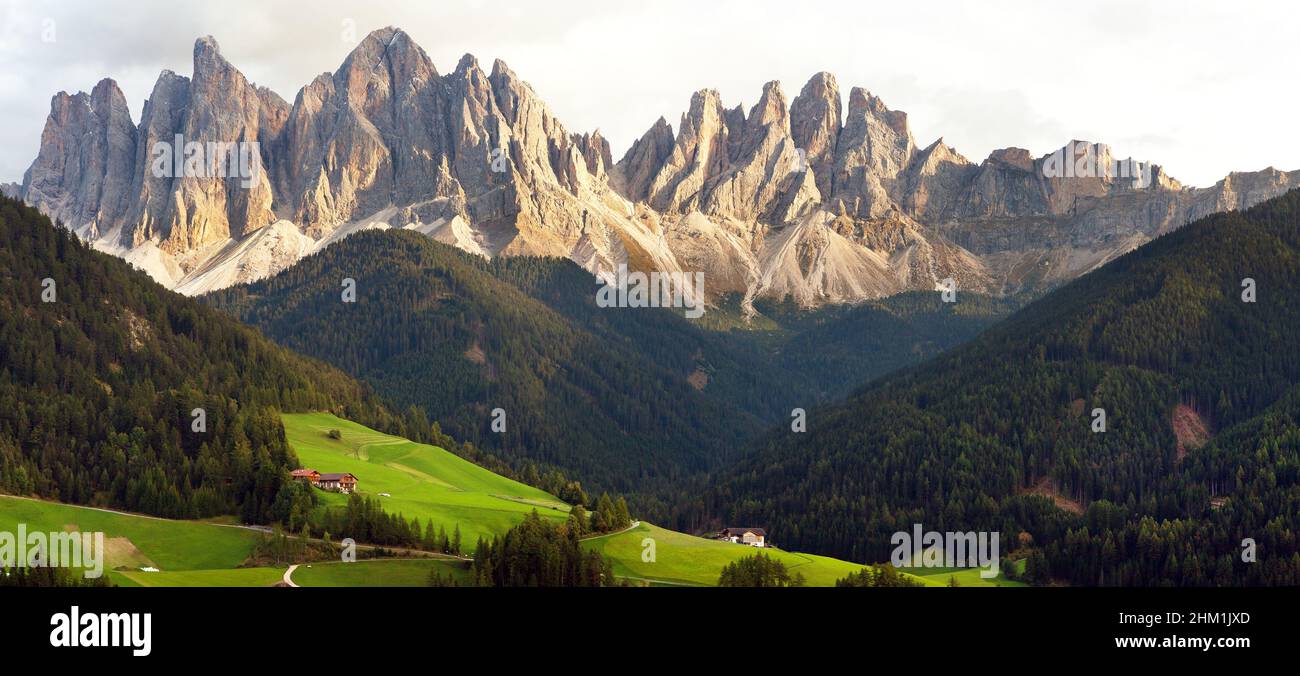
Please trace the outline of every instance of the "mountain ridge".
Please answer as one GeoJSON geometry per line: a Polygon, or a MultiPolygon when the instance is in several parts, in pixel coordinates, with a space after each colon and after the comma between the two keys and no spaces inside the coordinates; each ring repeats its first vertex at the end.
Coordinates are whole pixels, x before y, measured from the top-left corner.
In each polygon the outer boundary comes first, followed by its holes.
{"type": "Polygon", "coordinates": [[[834,75],[818,72],[789,100],[778,82],[768,82],[752,109],[727,108],[716,90],[697,90],[676,129],[661,116],[616,162],[600,131],[570,133],[530,86],[498,59],[487,72],[469,53],[444,75],[404,31],[388,26],[364,37],[335,72],[321,74],[298,91],[292,103],[250,81],[223,57],[214,38],[202,36],[194,45],[192,78],[163,70],[136,125],[114,81],[102,79],[89,94],[55,95],[38,154],[19,187],[4,187],[104,250],[125,257],[168,286],[192,295],[265,277],[359,229],[405,227],[482,256],[564,256],[606,281],[621,264],[640,271],[705,271],[708,301],[738,292],[749,308],[755,299],[790,297],[805,306],[866,300],[909,290],[929,290],[950,277],[964,290],[1001,294],[1053,285],[1073,278],[1153,238],[1209,213],[1245,207],[1300,184],[1300,171],[1233,173],[1211,188],[1187,189],[1154,165],[1145,165],[1140,182],[1109,170],[1126,166],[1105,145],[1073,142],[1041,158],[1017,147],[998,150],[976,165],[939,139],[922,148],[913,138],[905,115],[862,87],[852,87],[844,105],[834,75]],[[186,141],[251,144],[242,156],[253,176],[158,176],[149,169],[156,148],[178,137],[186,141]]]}

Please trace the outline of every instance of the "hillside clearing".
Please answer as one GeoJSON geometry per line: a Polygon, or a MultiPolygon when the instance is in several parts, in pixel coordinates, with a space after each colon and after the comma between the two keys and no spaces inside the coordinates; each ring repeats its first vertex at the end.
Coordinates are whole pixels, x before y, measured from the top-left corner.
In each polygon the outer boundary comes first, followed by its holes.
{"type": "MultiPolygon", "coordinates": [[[[583,541],[583,545],[613,559],[615,575],[631,579],[677,585],[715,586],[723,567],[737,560],[761,551],[784,562],[792,574],[802,572],[809,586],[833,586],[836,581],[867,566],[821,556],[770,549],[758,549],[742,545],[686,535],[643,522],[635,527],[619,533],[591,538],[583,541]],[[655,561],[645,562],[642,557],[647,537],[654,542],[655,561]]],[[[917,577],[926,586],[938,586],[943,582],[917,577]]]]}
{"type": "Polygon", "coordinates": [[[118,513],[92,508],[18,497],[0,496],[0,530],[15,531],[19,523],[25,524],[29,533],[38,530],[48,532],[75,530],[83,532],[104,531],[106,552],[105,571],[122,567],[134,570],[147,564],[166,571],[236,568],[247,559],[260,535],[254,530],[194,521],[181,521],[118,513]]]}
{"type": "MultiPolygon", "coordinates": [[[[548,493],[489,471],[443,449],[388,435],[327,413],[282,414],[287,438],[303,466],[323,472],[350,472],[359,479],[357,494],[378,499],[386,511],[445,529],[449,535],[459,526],[464,547],[472,548],[479,537],[490,538],[504,533],[535,508],[542,516],[560,521],[567,519],[569,506],[548,493]],[[330,438],[330,430],[338,430],[340,439],[330,438]]],[[[322,506],[345,506],[347,495],[320,491],[322,506]]]]}

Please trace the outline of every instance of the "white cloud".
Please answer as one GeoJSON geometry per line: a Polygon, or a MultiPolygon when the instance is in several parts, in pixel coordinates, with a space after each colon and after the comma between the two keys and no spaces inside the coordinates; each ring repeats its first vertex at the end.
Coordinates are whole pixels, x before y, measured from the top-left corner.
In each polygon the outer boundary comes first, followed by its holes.
{"type": "Polygon", "coordinates": [[[192,3],[156,0],[124,2],[0,2],[0,102],[1,179],[18,180],[36,152],[50,97],[59,90],[88,90],[103,76],[118,80],[137,115],[162,68],[188,75],[192,40],[207,33],[217,38],[226,57],[255,81],[292,100],[297,90],[321,72],[334,70],[352,47],[342,39],[344,20],[354,20],[359,37],[380,26],[399,25],[427,50],[442,73],[452,69],[462,53],[473,52],[484,64],[500,57],[532,84],[572,131],[600,128],[611,140],[616,157],[661,114],[675,126],[694,89],[717,88],[729,104],[753,104],[764,82],[777,78],[791,98],[814,71],[831,70],[844,90],[861,85],[908,113],[919,144],[941,137],[974,161],[996,148],[1015,145],[1043,154],[1074,137],[1108,142],[1119,154],[1162,164],[1184,182],[1206,186],[1233,169],[1300,168],[1300,137],[1293,132],[1300,94],[1293,79],[1300,43],[1294,36],[1300,5],[1241,1],[1229,5],[1175,1],[1082,3],[1078,6],[1011,0],[934,3],[699,1],[405,2],[323,0],[307,3],[236,1],[192,3]],[[45,20],[54,20],[56,41],[41,42],[45,20]]]}

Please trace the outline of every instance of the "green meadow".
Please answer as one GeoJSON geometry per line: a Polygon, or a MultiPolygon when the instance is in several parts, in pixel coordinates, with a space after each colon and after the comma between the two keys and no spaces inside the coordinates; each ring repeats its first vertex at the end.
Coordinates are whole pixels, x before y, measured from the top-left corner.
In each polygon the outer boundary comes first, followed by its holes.
{"type": "MultiPolygon", "coordinates": [[[[433,522],[450,532],[459,525],[464,548],[471,549],[479,536],[490,537],[505,532],[533,510],[552,519],[566,520],[569,507],[546,492],[495,474],[442,449],[384,434],[327,413],[283,415],[287,436],[302,465],[324,472],[351,472],[359,478],[358,493],[378,499],[386,511],[433,522]],[[330,430],[338,430],[340,439],[330,438],[330,430]]],[[[225,523],[170,520],[16,497],[0,496],[0,530],[16,531],[21,522],[30,531],[101,531],[105,533],[105,571],[115,585],[126,586],[271,586],[282,580],[285,567],[242,567],[262,534],[225,523]]],[[[715,586],[723,566],[757,552],[751,547],[678,533],[643,522],[628,531],[585,539],[582,546],[611,558],[617,576],[656,585],[715,586]],[[654,540],[654,562],[642,560],[646,538],[654,540]]],[[[432,569],[463,583],[470,579],[469,562],[442,558],[364,560],[353,563],[330,561],[298,566],[292,580],[300,586],[425,586],[432,569]]],[[[768,549],[762,551],[783,561],[792,573],[802,573],[809,586],[828,586],[864,566],[822,556],[768,549]]],[[[944,586],[954,577],[960,586],[1023,586],[1002,577],[982,580],[977,569],[902,569],[925,586],[944,586]]],[[[323,506],[342,506],[348,496],[318,491],[323,506]]]]}
{"type": "Polygon", "coordinates": [[[989,579],[981,577],[981,569],[975,568],[900,568],[899,570],[925,580],[928,585],[937,586],[948,586],[950,581],[955,579],[959,587],[1025,587],[1024,583],[1007,579],[1000,570],[997,577],[989,579]]]}
{"type": "MultiPolygon", "coordinates": [[[[357,494],[379,499],[385,511],[419,519],[422,526],[427,519],[451,533],[459,524],[464,548],[471,550],[480,535],[487,538],[506,532],[535,508],[541,515],[558,520],[567,519],[569,505],[540,490],[496,474],[440,448],[388,435],[326,413],[282,415],[287,437],[302,466],[322,472],[350,472],[358,478],[357,494]],[[329,431],[338,429],[341,439],[330,438],[329,431]]],[[[343,506],[348,499],[346,495],[317,491],[323,506],[343,506]]]]}
{"type": "MultiPolygon", "coordinates": [[[[920,578],[924,579],[929,583],[946,586],[955,581],[957,586],[964,587],[1025,587],[1025,583],[1009,579],[1005,575],[1006,571],[1001,569],[996,577],[988,579],[981,577],[981,568],[941,567],[917,567],[903,566],[899,570],[920,578]]],[[[1023,573],[1024,559],[1014,562],[1018,573],[1023,573]]]]}
{"type": "Polygon", "coordinates": [[[292,574],[293,582],[303,587],[422,587],[427,585],[431,571],[437,569],[443,577],[451,577],[459,583],[467,583],[472,577],[468,562],[454,559],[377,559],[373,560],[362,560],[351,563],[333,562],[300,565],[292,574]]]}
{"type": "Polygon", "coordinates": [[[112,571],[111,576],[112,581],[119,586],[164,587],[269,587],[281,581],[287,568],[256,567],[222,570],[167,571],[147,572],[136,570],[112,571]]]}
{"type": "Polygon", "coordinates": [[[194,521],[180,521],[114,513],[90,508],[0,495],[0,530],[15,531],[18,523],[25,523],[28,531],[58,531],[105,532],[105,570],[151,566],[163,571],[235,568],[247,559],[260,534],[251,530],[194,521]]]}
{"type": "MultiPolygon", "coordinates": [[[[808,586],[833,586],[837,580],[859,570],[865,566],[827,557],[770,549],[759,550],[748,546],[687,535],[643,522],[631,530],[616,534],[591,538],[584,541],[583,545],[613,559],[615,575],[653,583],[698,586],[716,586],[722,568],[728,564],[759,551],[783,561],[791,573],[803,573],[808,586]],[[655,560],[649,563],[642,559],[645,538],[654,540],[655,560]]],[[[943,583],[925,578],[916,578],[928,586],[936,586],[943,583]]]]}

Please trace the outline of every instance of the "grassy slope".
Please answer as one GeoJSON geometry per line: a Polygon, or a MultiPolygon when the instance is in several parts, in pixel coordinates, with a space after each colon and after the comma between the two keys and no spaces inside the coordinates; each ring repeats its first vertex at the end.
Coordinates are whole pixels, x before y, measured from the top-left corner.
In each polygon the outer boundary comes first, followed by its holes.
{"type": "MultiPolygon", "coordinates": [[[[693,585],[715,585],[724,566],[740,558],[754,554],[757,550],[741,545],[696,537],[668,530],[644,522],[635,528],[621,533],[585,540],[584,545],[613,559],[616,575],[670,583],[693,585]],[[642,540],[651,537],[655,542],[655,562],[642,562],[642,540]]],[[[836,580],[860,569],[861,565],[826,557],[769,549],[764,552],[782,560],[792,572],[802,572],[810,586],[833,586],[836,580]]],[[[946,575],[943,579],[917,578],[929,587],[946,583],[946,575]]]]}
{"type": "MultiPolygon", "coordinates": [[[[284,415],[288,438],[303,464],[324,471],[348,471],[358,475],[366,493],[392,492],[392,498],[379,498],[387,508],[452,528],[459,523],[466,546],[471,546],[478,534],[491,535],[506,530],[539,504],[539,513],[565,518],[569,507],[544,492],[500,476],[438,448],[385,435],[328,414],[284,415]],[[331,428],[339,430],[343,439],[333,440],[326,435],[331,428]]],[[[123,586],[269,586],[281,580],[284,568],[240,568],[260,535],[254,531],[202,522],[169,520],[105,512],[77,506],[0,496],[0,529],[15,531],[19,522],[33,530],[62,530],[69,525],[83,531],[104,531],[107,538],[125,538],[109,544],[106,566],[114,583],[123,586]],[[150,564],[162,571],[148,574],[137,569],[150,564]]],[[[629,531],[588,539],[584,545],[612,558],[617,575],[669,583],[706,586],[715,584],[724,565],[755,552],[752,548],[686,535],[643,522],[629,531]],[[656,562],[642,562],[642,540],[647,537],[655,539],[656,562]]],[[[468,580],[468,567],[461,561],[427,559],[316,563],[296,569],[293,581],[302,586],[424,586],[433,566],[461,581],[468,580]]],[[[767,549],[806,578],[810,586],[828,586],[862,566],[826,557],[767,549]]],[[[916,577],[929,587],[947,583],[949,571],[928,571],[916,577]]],[[[989,586],[973,570],[954,573],[963,586],[989,586]]],[[[338,504],[344,496],[321,494],[327,502],[338,504]]]]}
{"type": "Polygon", "coordinates": [[[267,587],[281,581],[286,568],[261,567],[208,570],[147,572],[137,571],[115,571],[110,575],[114,583],[121,586],[170,587],[267,587]]]}
{"type": "Polygon", "coordinates": [[[111,513],[83,507],[10,497],[0,497],[0,529],[15,532],[19,523],[25,523],[29,533],[38,530],[46,532],[66,530],[70,528],[84,532],[105,532],[107,555],[104,569],[109,570],[123,566],[137,569],[142,566],[152,565],[164,571],[232,568],[243,564],[260,534],[249,530],[191,521],[177,521],[111,513]],[[115,538],[126,538],[130,543],[119,540],[115,538]]]}
{"type": "MultiPolygon", "coordinates": [[[[470,547],[480,532],[487,536],[506,530],[539,504],[539,513],[565,519],[568,507],[549,494],[494,474],[444,450],[387,435],[325,413],[283,415],[287,435],[302,465],[324,472],[348,471],[359,476],[359,492],[370,495],[388,491],[393,497],[380,497],[386,510],[433,521],[449,530],[459,523],[466,547],[470,547]],[[334,441],[327,432],[337,428],[342,438],[334,441]]],[[[589,539],[585,544],[614,559],[617,575],[696,585],[715,585],[723,566],[754,551],[749,548],[681,534],[644,523],[625,533],[589,539]],[[641,562],[641,540],[647,536],[656,539],[656,563],[641,562]]],[[[860,568],[858,564],[812,555],[769,550],[807,578],[809,585],[833,585],[835,581],[860,568]]],[[[301,585],[331,571],[348,576],[346,580],[360,584],[368,582],[358,568],[316,566],[306,573],[301,567],[294,573],[294,581],[301,585]]],[[[321,494],[327,504],[342,504],[345,497],[333,494],[321,494]]],[[[946,577],[918,577],[927,585],[943,585],[946,577]]],[[[963,584],[976,585],[979,577],[958,575],[963,584]]],[[[384,562],[372,562],[372,566],[389,565],[384,562]]],[[[425,578],[430,564],[423,563],[425,578]]]]}
{"type": "Polygon", "coordinates": [[[449,575],[458,582],[467,583],[471,576],[468,562],[445,559],[418,559],[412,560],[386,559],[382,560],[358,561],[353,563],[331,562],[299,566],[294,572],[292,578],[295,584],[304,587],[418,587],[427,585],[430,571],[436,567],[444,578],[449,575]]]}
{"type": "MultiPolygon", "coordinates": [[[[289,442],[303,466],[323,472],[350,472],[358,477],[358,493],[378,498],[387,512],[418,518],[422,525],[427,519],[451,532],[459,524],[464,548],[471,549],[480,535],[488,538],[506,531],[534,509],[545,516],[559,520],[566,519],[569,507],[558,499],[540,490],[495,474],[440,448],[384,434],[326,413],[282,415],[289,442]],[[329,430],[338,430],[343,438],[336,440],[328,436],[329,430]],[[392,497],[380,497],[378,493],[389,493],[392,497]]],[[[322,504],[341,505],[346,503],[346,495],[320,492],[322,504]]]]}
{"type": "Polygon", "coordinates": [[[991,579],[985,579],[980,576],[980,569],[972,568],[906,568],[901,570],[921,578],[929,585],[947,586],[951,577],[955,579],[960,587],[1026,587],[1025,583],[1006,579],[1000,570],[998,577],[991,579]]]}

